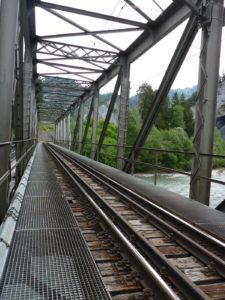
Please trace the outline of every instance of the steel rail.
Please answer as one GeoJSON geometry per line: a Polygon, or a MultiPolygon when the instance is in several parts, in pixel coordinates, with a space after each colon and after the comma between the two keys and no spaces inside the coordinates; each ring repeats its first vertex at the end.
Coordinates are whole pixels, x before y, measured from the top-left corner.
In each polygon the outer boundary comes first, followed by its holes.
{"type": "MultiPolygon", "coordinates": [[[[155,203],[148,199],[138,194],[132,190],[122,185],[116,181],[87,165],[81,162],[78,162],[102,178],[106,183],[106,181],[110,182],[110,186],[113,185],[116,189],[116,191],[121,190],[127,194],[123,196],[127,197],[126,195],[128,195],[140,203],[151,212],[154,209],[159,213],[163,214],[163,217],[169,218],[169,221],[175,224],[178,227],[190,231],[190,233],[194,233],[199,238],[203,239],[204,243],[208,244],[210,243],[213,248],[217,245],[217,251],[221,252],[221,257],[225,252],[225,240],[224,242],[211,235],[202,229],[191,224],[184,219],[179,216],[177,216],[155,203]]],[[[73,160],[75,158],[63,152],[62,153],[73,160]]]]}
{"type": "MultiPolygon", "coordinates": [[[[113,187],[111,180],[106,182],[106,179],[102,179],[96,176],[95,172],[93,173],[83,166],[80,167],[91,175],[97,180],[99,181],[109,189],[124,199],[130,204],[144,217],[149,217],[150,222],[161,230],[168,235],[182,246],[187,250],[206,264],[214,263],[213,267],[219,274],[225,278],[225,262],[220,258],[213,253],[208,251],[206,248],[193,240],[192,238],[185,235],[181,232],[157,216],[149,210],[148,210],[141,205],[137,203],[137,201],[130,199],[126,194],[119,191],[118,187],[113,187]]],[[[220,252],[220,256],[224,256],[225,247],[223,247],[220,252]]],[[[80,162],[75,162],[79,165],[81,165],[80,162]]]]}
{"type": "MultiPolygon", "coordinates": [[[[111,207],[109,205],[104,199],[100,196],[86,183],[71,168],[65,161],[64,164],[70,172],[83,187],[88,190],[91,195],[94,199],[104,210],[108,216],[110,216],[114,223],[134,241],[137,248],[141,249],[142,253],[162,272],[166,272],[170,280],[175,286],[183,295],[189,299],[209,299],[205,293],[197,286],[182,272],[167,259],[155,246],[149,244],[147,240],[139,233],[122,217],[111,207]]],[[[58,150],[54,152],[59,158],[58,150]]],[[[146,210],[143,215],[146,216],[148,212],[146,210]]],[[[106,188],[111,189],[110,183],[106,188]]],[[[117,190],[115,188],[114,192],[117,190]]]]}
{"type": "Polygon", "coordinates": [[[155,293],[156,292],[166,299],[178,300],[179,298],[171,289],[163,279],[159,275],[156,271],[151,265],[144,257],[132,244],[121,231],[107,215],[103,210],[87,192],[81,185],[74,177],[74,174],[62,160],[56,152],[56,151],[49,147],[47,148],[58,164],[63,170],[70,179],[80,191],[86,199],[97,212],[98,214],[104,221],[117,238],[122,244],[124,248],[128,251],[130,255],[135,261],[137,265],[138,269],[142,268],[142,270],[146,275],[150,283],[151,289],[155,289],[155,293]]]}

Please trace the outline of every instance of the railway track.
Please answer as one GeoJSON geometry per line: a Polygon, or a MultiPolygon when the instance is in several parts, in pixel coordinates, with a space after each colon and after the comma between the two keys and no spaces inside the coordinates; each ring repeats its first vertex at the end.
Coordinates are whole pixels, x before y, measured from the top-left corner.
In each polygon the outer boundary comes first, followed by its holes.
{"type": "Polygon", "coordinates": [[[165,211],[153,203],[122,186],[106,176],[79,162],[62,152],[56,151],[55,147],[48,147],[57,164],[69,180],[70,184],[65,182],[64,176],[58,174],[58,179],[74,214],[99,268],[105,283],[113,299],[225,299],[225,279],[224,244],[213,237],[181,219],[165,211]],[[73,191],[70,190],[73,185],[73,191]]]}

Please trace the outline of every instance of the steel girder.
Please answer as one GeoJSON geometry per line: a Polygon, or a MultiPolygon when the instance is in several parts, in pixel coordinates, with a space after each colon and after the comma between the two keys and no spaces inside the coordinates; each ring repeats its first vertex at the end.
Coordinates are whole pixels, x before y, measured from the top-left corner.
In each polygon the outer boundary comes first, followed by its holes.
{"type": "MultiPolygon", "coordinates": [[[[108,34],[126,32],[131,32],[140,31],[143,29],[134,27],[132,28],[123,28],[113,29],[103,30],[99,30],[84,32],[78,32],[61,34],[36,36],[37,38],[38,39],[43,40],[51,38],[51,39],[55,38],[70,37],[74,37],[87,35],[100,34],[108,34]]],[[[101,50],[102,52],[102,49],[101,50]]]]}
{"type": "MultiPolygon", "coordinates": [[[[14,72],[15,68],[15,46],[17,38],[19,3],[12,0],[2,0],[0,10],[0,83],[0,103],[1,107],[0,114],[0,142],[9,142],[11,139],[11,120],[12,122],[11,106],[15,95],[14,85],[15,87],[15,76],[14,72]]],[[[6,211],[9,205],[9,174],[0,186],[0,222],[2,222],[6,211]]],[[[0,147],[0,178],[2,179],[9,170],[10,162],[10,145],[0,147]]]]}
{"type": "MultiPolygon", "coordinates": [[[[130,45],[127,50],[126,50],[121,53],[116,52],[113,54],[117,54],[117,58],[114,64],[111,65],[107,70],[103,71],[101,76],[95,81],[96,88],[99,89],[117,75],[120,69],[120,55],[127,56],[127,62],[130,63],[134,61],[169,33],[189,16],[191,12],[189,8],[182,2],[174,2],[162,13],[160,17],[153,22],[145,24],[147,27],[141,35],[137,39],[137,40],[130,45]]],[[[49,4],[49,6],[43,2],[35,1],[34,2],[36,6],[46,5],[46,8],[51,6],[51,10],[55,4],[49,4]]],[[[83,97],[84,101],[93,95],[93,90],[84,93],[83,97]]],[[[64,9],[71,12],[74,9],[66,7],[56,7],[64,9]]],[[[97,55],[95,59],[99,60],[99,55],[97,55]]],[[[86,30],[82,30],[88,34],[89,34],[86,30]]],[[[69,110],[74,107],[72,107],[67,109],[69,110]]],[[[197,3],[194,0],[193,3],[197,3]]],[[[115,57],[112,58],[115,60],[115,57]]],[[[101,52],[100,57],[101,59],[101,52]]]]}
{"type": "Polygon", "coordinates": [[[140,149],[144,144],[149,133],[155,121],[158,114],[159,110],[165,99],[181,66],[192,43],[195,37],[198,30],[198,18],[193,14],[187,24],[182,36],[179,42],[165,74],[160,85],[155,97],[153,104],[149,109],[149,110],[138,135],[128,157],[128,160],[125,165],[124,171],[129,172],[131,168],[132,160],[138,156],[140,149]]]}
{"type": "Polygon", "coordinates": [[[100,91],[96,90],[93,97],[93,124],[92,129],[91,146],[91,152],[90,156],[93,160],[96,151],[97,141],[97,132],[98,114],[99,96],[99,92],[100,91]]]}
{"type": "Polygon", "coordinates": [[[121,71],[118,75],[118,76],[110,102],[105,119],[101,133],[97,146],[94,157],[95,160],[98,160],[98,154],[100,153],[106,134],[109,123],[112,115],[116,100],[118,96],[119,89],[121,84],[121,71]]]}
{"type": "Polygon", "coordinates": [[[94,104],[95,93],[92,98],[91,103],[89,110],[89,113],[88,114],[85,128],[82,140],[82,145],[80,150],[80,154],[84,153],[83,152],[86,141],[87,136],[89,127],[90,125],[91,118],[93,110],[94,104]]]}
{"type": "Polygon", "coordinates": [[[224,0],[212,1],[209,6],[205,7],[205,12],[208,17],[209,15],[208,22],[203,24],[202,35],[202,41],[200,57],[199,78],[196,102],[195,125],[195,130],[193,142],[194,157],[193,158],[192,172],[190,186],[190,197],[204,204],[209,205],[210,195],[210,190],[211,182],[205,178],[211,178],[212,164],[212,159],[213,149],[214,133],[216,113],[217,93],[219,70],[220,55],[223,17],[224,0]],[[201,153],[205,153],[209,156],[202,156],[201,153]]]}
{"type": "MultiPolygon", "coordinates": [[[[146,29],[123,53],[119,53],[116,62],[105,71],[102,74],[95,82],[96,88],[99,89],[102,87],[115,77],[119,73],[120,69],[120,65],[121,57],[127,56],[127,63],[130,64],[139,58],[143,54],[151,48],[178,26],[191,15],[191,11],[184,3],[180,2],[173,2],[160,16],[159,18],[154,21],[154,27],[146,29]]],[[[82,97],[84,101],[93,95],[93,90],[88,91],[82,97]]],[[[195,4],[198,0],[194,0],[195,4]]]]}
{"type": "Polygon", "coordinates": [[[95,18],[107,20],[119,23],[130,25],[138,27],[145,28],[147,27],[145,23],[137,22],[132,20],[126,19],[121,18],[94,12],[89,11],[61,5],[59,5],[51,3],[36,1],[35,5],[38,7],[40,7],[46,9],[51,9],[78,14],[88,16],[95,18]]]}

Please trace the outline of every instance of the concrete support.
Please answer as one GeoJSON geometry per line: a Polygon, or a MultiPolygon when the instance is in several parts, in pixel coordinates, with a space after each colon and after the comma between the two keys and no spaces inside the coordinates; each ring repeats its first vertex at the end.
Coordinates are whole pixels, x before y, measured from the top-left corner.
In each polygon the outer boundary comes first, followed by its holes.
{"type": "Polygon", "coordinates": [[[130,69],[130,65],[128,64],[127,63],[125,58],[123,58],[121,69],[121,83],[120,102],[119,113],[118,126],[117,149],[117,168],[121,170],[123,169],[124,161],[124,157],[126,141],[127,129],[128,110],[129,106],[129,92],[130,86],[129,81],[130,69]]]}
{"type": "Polygon", "coordinates": [[[93,106],[93,124],[92,131],[91,148],[91,158],[94,159],[95,154],[97,147],[97,132],[98,114],[99,96],[99,90],[96,90],[95,95],[94,93],[93,106]]]}
{"type": "Polygon", "coordinates": [[[82,100],[80,104],[80,109],[79,124],[79,145],[78,152],[81,153],[82,149],[83,132],[83,127],[84,111],[84,103],[82,100]]]}
{"type": "Polygon", "coordinates": [[[193,144],[194,152],[190,190],[190,197],[209,206],[210,192],[210,182],[204,179],[204,177],[211,178],[212,162],[212,157],[201,156],[201,153],[212,154],[213,152],[213,143],[215,124],[216,104],[219,67],[222,29],[223,23],[224,0],[216,0],[207,4],[210,6],[203,8],[206,10],[207,14],[211,18],[209,24],[203,25],[202,34],[202,40],[200,60],[198,91],[198,95],[196,105],[195,132],[193,144]]]}
{"type": "MultiPolygon", "coordinates": [[[[1,105],[0,114],[0,142],[5,142],[10,141],[11,137],[11,114],[13,97],[14,79],[15,59],[16,41],[17,35],[18,15],[19,1],[9,0],[1,0],[0,19],[0,86],[0,107],[1,105]]],[[[8,179],[0,186],[0,219],[2,220],[9,204],[8,195],[8,179]]],[[[10,159],[9,157],[10,153],[10,146],[5,147],[0,147],[0,178],[9,169],[10,159]]]]}

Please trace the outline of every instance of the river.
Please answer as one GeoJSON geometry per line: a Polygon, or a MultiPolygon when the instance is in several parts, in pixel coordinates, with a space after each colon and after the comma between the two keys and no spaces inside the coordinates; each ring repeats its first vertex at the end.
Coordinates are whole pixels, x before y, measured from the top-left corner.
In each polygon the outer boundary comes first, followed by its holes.
{"type": "MultiPolygon", "coordinates": [[[[189,193],[189,184],[190,178],[187,176],[176,173],[174,174],[157,174],[157,186],[163,187],[169,190],[179,194],[183,196],[188,197],[189,193]]],[[[210,207],[214,208],[221,202],[225,199],[225,186],[220,184],[212,183],[211,187],[210,202],[210,207]]],[[[220,169],[216,170],[212,170],[212,178],[217,180],[224,181],[225,183],[225,169],[220,169]]],[[[152,174],[135,174],[134,176],[142,180],[144,180],[150,183],[150,184],[154,184],[154,175],[152,174]]]]}

